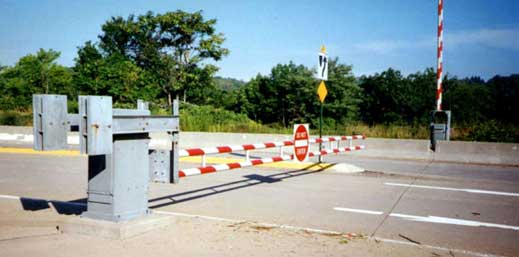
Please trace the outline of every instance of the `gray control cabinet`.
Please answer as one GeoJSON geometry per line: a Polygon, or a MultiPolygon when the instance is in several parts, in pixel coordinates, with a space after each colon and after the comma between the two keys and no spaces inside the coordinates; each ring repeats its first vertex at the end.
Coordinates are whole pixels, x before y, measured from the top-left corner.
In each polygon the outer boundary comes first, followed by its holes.
{"type": "Polygon", "coordinates": [[[430,135],[430,149],[436,152],[436,145],[438,140],[450,141],[451,119],[451,111],[434,111],[431,112],[430,135]]]}

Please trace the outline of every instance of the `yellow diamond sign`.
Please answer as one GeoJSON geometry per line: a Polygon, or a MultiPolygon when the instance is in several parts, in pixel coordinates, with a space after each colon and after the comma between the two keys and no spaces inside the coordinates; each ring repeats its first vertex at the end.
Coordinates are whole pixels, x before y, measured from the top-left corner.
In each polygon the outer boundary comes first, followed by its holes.
{"type": "Polygon", "coordinates": [[[327,89],[325,85],[324,81],[321,81],[318,88],[317,93],[321,102],[322,103],[323,103],[325,98],[327,95],[327,89]]]}

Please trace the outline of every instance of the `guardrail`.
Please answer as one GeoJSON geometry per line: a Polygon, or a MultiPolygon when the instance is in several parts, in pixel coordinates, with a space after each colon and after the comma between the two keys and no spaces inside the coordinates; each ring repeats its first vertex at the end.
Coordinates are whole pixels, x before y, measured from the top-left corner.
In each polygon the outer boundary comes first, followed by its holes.
{"type": "MultiPolygon", "coordinates": [[[[183,157],[190,156],[202,156],[202,165],[201,167],[179,170],[179,177],[184,177],[240,168],[247,167],[276,162],[293,160],[295,155],[283,155],[283,147],[294,145],[293,141],[283,141],[281,142],[272,142],[257,144],[249,144],[233,146],[226,146],[199,148],[184,149],[179,151],[179,156],[183,157]],[[239,151],[246,151],[246,160],[243,162],[230,163],[206,166],[206,155],[211,154],[216,154],[236,152],[239,151]],[[249,152],[252,150],[272,148],[276,147],[280,147],[280,156],[265,158],[250,160],[249,152]]],[[[313,138],[309,139],[309,143],[315,143],[330,142],[329,149],[324,149],[320,151],[309,152],[309,157],[319,156],[336,153],[335,154],[344,152],[361,150],[366,149],[364,145],[353,146],[352,140],[359,139],[366,139],[365,135],[354,135],[352,136],[346,136],[328,137],[320,139],[318,138],[313,138]],[[341,147],[340,143],[345,140],[348,142],[348,147],[341,147]],[[332,142],[337,142],[337,148],[332,148],[332,142]]]]}

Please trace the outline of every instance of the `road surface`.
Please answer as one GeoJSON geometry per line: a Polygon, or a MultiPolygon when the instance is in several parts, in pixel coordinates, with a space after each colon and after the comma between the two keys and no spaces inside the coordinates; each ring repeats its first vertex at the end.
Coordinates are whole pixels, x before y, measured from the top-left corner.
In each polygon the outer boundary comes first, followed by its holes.
{"type": "MultiPolygon", "coordinates": [[[[450,252],[454,256],[519,256],[519,168],[484,165],[467,165],[429,161],[389,160],[352,157],[345,154],[324,158],[330,163],[321,167],[314,166],[301,170],[281,166],[276,168],[256,167],[183,178],[179,184],[150,184],[149,205],[155,211],[200,215],[231,220],[267,223],[346,233],[351,232],[388,243],[403,244],[408,243],[429,249],[434,257],[434,249],[450,252]],[[362,167],[369,171],[359,174],[346,174],[331,170],[329,166],[337,163],[351,163],[362,167]]],[[[12,201],[13,197],[20,197],[80,202],[86,197],[86,156],[68,156],[10,153],[0,152],[0,202],[12,201]]],[[[181,167],[191,167],[196,164],[182,162],[181,167]]],[[[401,255],[396,251],[387,255],[401,255]]],[[[7,243],[0,241],[0,246],[7,243]]]]}

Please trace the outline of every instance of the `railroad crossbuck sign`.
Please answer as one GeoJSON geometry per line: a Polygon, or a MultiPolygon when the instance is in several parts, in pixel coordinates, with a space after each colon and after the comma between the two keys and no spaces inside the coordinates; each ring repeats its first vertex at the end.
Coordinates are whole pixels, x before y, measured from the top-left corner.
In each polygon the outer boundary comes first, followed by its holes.
{"type": "Polygon", "coordinates": [[[294,144],[294,153],[295,157],[294,160],[296,160],[300,162],[304,162],[308,159],[309,151],[309,125],[307,124],[295,124],[294,127],[294,138],[293,136],[294,144]]]}

